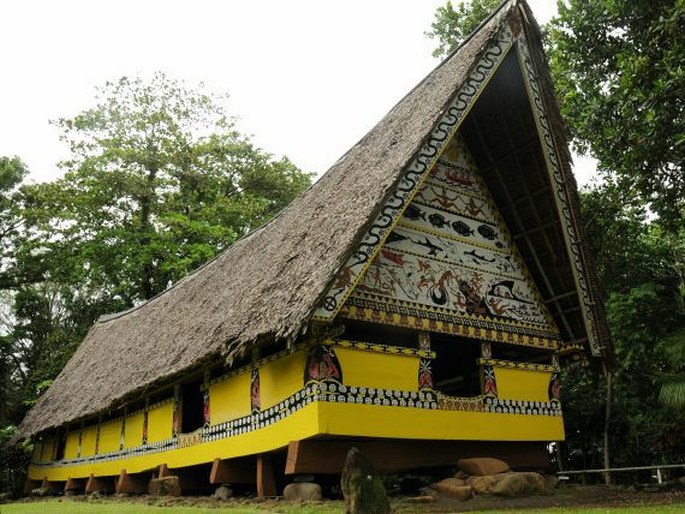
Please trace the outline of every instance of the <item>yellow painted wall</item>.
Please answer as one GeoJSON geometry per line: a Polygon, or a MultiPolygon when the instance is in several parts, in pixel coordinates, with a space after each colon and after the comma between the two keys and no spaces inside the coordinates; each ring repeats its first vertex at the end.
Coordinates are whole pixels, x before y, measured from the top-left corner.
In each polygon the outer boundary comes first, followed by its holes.
{"type": "Polygon", "coordinates": [[[400,390],[414,391],[418,390],[418,380],[419,358],[406,356],[376,353],[348,348],[336,347],[335,352],[342,368],[343,384],[350,386],[359,386],[400,390]]]}
{"type": "Polygon", "coordinates": [[[34,447],[32,453],[32,459],[31,457],[32,462],[42,462],[43,460],[42,456],[43,444],[43,440],[39,440],[34,443],[34,447]]]}
{"type": "Polygon", "coordinates": [[[549,371],[538,371],[506,368],[494,366],[498,395],[499,399],[509,399],[535,401],[549,401],[548,392],[549,381],[551,374],[549,371]]]}
{"type": "Polygon", "coordinates": [[[82,448],[81,457],[90,456],[95,455],[95,445],[97,434],[97,425],[90,425],[83,428],[82,437],[82,448]]]}
{"type": "Polygon", "coordinates": [[[42,480],[44,476],[53,481],[62,481],[68,478],[80,478],[87,477],[92,473],[96,476],[117,476],[123,467],[130,473],[135,473],[150,470],[165,462],[170,468],[176,468],[204,463],[210,463],[216,458],[226,459],[266,452],[286,447],[290,441],[314,436],[318,433],[319,413],[319,403],[312,403],[282,420],[259,430],[225,439],[203,443],[185,448],[136,456],[125,459],[52,467],[46,467],[33,465],[29,466],[29,477],[35,480],[42,480]]]}
{"type": "Polygon", "coordinates": [[[126,417],[125,433],[124,444],[125,448],[136,447],[142,445],[142,439],[144,415],[143,411],[139,411],[126,417]]]}
{"type": "MultiPolygon", "coordinates": [[[[268,363],[259,368],[260,378],[261,405],[262,410],[266,409],[278,403],[299,390],[303,387],[304,377],[304,369],[306,362],[307,356],[305,352],[298,352],[268,363]]],[[[246,390],[249,395],[249,388],[246,390]]]]}
{"type": "Polygon", "coordinates": [[[148,443],[156,442],[170,438],[173,434],[173,401],[169,400],[150,409],[148,416],[148,443]]]}
{"type": "Polygon", "coordinates": [[[67,437],[65,448],[64,457],[66,459],[73,459],[78,457],[78,443],[79,439],[80,429],[72,430],[73,431],[68,432],[67,437]]]}
{"type": "Polygon", "coordinates": [[[250,372],[246,372],[228,378],[225,380],[210,385],[210,418],[211,424],[217,424],[244,416],[250,414],[250,372]]]}
{"type": "Polygon", "coordinates": [[[120,435],[122,419],[118,417],[118,419],[105,422],[101,425],[100,434],[99,453],[106,453],[119,450],[120,446],[120,435]]]}
{"type": "Polygon", "coordinates": [[[53,460],[55,452],[54,441],[55,441],[53,437],[48,437],[43,441],[42,457],[42,461],[46,462],[53,460]]]}
{"type": "Polygon", "coordinates": [[[442,439],[461,440],[530,441],[556,441],[565,439],[562,416],[539,416],[457,411],[423,410],[412,408],[378,407],[371,405],[325,403],[320,406],[321,417],[321,432],[333,435],[348,435],[375,437],[442,439]]]}

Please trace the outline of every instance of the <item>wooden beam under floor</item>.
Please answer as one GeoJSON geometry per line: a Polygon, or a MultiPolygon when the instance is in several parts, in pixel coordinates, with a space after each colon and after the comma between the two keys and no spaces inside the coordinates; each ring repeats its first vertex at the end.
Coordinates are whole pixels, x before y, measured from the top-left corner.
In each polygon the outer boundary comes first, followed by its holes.
{"type": "Polygon", "coordinates": [[[341,440],[314,439],[289,442],[285,474],[337,474],[341,473],[347,453],[351,447],[357,446],[379,471],[395,471],[429,467],[455,465],[459,459],[473,457],[493,457],[506,461],[512,468],[529,469],[545,469],[549,467],[549,459],[544,442],[502,442],[462,441],[356,440],[355,439],[341,440]]]}
{"type": "Polygon", "coordinates": [[[85,491],[87,495],[94,492],[103,492],[110,493],[115,491],[114,483],[114,477],[95,477],[92,473],[86,484],[85,491]]]}
{"type": "Polygon", "coordinates": [[[257,496],[260,498],[277,496],[277,492],[274,472],[270,454],[261,454],[257,456],[256,471],[257,496]]]}
{"type": "Polygon", "coordinates": [[[214,460],[210,473],[210,483],[214,485],[225,484],[256,484],[257,464],[256,459],[249,457],[222,460],[218,458],[214,460]]]}
{"type": "Polygon", "coordinates": [[[87,479],[81,478],[70,478],[66,482],[64,488],[64,492],[82,492],[85,490],[87,479]]]}
{"type": "Polygon", "coordinates": [[[125,469],[122,469],[117,480],[116,481],[115,490],[117,494],[121,493],[132,494],[143,494],[148,492],[148,488],[149,476],[143,476],[140,474],[128,474],[125,469]]]}

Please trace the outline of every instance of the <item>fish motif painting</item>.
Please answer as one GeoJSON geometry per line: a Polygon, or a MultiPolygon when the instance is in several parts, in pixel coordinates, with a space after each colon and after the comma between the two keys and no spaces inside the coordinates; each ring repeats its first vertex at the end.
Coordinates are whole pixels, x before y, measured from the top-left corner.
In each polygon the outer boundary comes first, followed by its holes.
{"type": "Polygon", "coordinates": [[[434,168],[398,221],[352,293],[351,298],[370,299],[378,305],[397,303],[432,308],[461,317],[529,327],[539,333],[557,333],[510,238],[485,185],[474,166],[462,141],[456,138],[434,168]]]}

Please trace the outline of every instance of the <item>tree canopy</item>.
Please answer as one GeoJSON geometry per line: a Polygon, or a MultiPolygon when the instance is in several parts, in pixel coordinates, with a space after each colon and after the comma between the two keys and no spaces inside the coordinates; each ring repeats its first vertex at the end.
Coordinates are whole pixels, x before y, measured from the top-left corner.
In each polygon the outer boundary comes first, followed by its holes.
{"type": "Polygon", "coordinates": [[[658,214],[662,224],[677,232],[685,220],[685,68],[682,63],[685,52],[685,3],[681,0],[568,0],[558,3],[559,14],[548,26],[548,45],[553,78],[564,116],[568,122],[577,148],[596,157],[603,172],[615,175],[627,195],[638,194],[658,214]]]}
{"type": "Polygon", "coordinates": [[[225,106],[225,97],[209,95],[157,74],[149,82],[125,77],[98,90],[97,105],[71,118],[60,119],[56,123],[62,130],[62,139],[70,146],[72,158],[60,164],[66,175],[55,182],[24,188],[35,232],[27,239],[27,249],[50,261],[45,271],[48,280],[80,285],[128,305],[153,297],[171,284],[274,215],[310,184],[311,177],[284,158],[277,160],[254,146],[248,138],[237,132],[225,106]]]}

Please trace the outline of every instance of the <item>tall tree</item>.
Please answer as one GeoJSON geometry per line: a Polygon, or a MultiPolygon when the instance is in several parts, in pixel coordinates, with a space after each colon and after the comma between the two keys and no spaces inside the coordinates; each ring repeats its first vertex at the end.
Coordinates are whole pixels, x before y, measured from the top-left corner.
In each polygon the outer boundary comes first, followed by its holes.
{"type": "Polygon", "coordinates": [[[125,78],[98,89],[97,105],[71,118],[57,120],[63,140],[69,144],[73,158],[62,163],[65,178],[25,189],[28,215],[35,230],[25,246],[26,263],[37,254],[44,263],[47,280],[59,283],[77,284],[100,297],[107,296],[119,307],[151,298],[189,271],[195,268],[274,215],[310,184],[311,176],[302,172],[285,158],[277,160],[254,146],[246,137],[237,132],[225,106],[226,97],[207,94],[200,89],[191,89],[158,73],[149,81],[125,78]]]}
{"type": "Polygon", "coordinates": [[[662,223],[677,233],[685,221],[685,70],[682,62],[685,51],[685,2],[677,0],[567,0],[558,4],[559,15],[549,25],[549,55],[555,85],[563,113],[571,128],[576,146],[581,152],[589,152],[598,159],[600,169],[607,173],[615,173],[624,191],[638,193],[659,216],[662,223]]]}
{"type": "Polygon", "coordinates": [[[447,0],[444,6],[438,7],[435,13],[435,18],[431,26],[431,30],[426,32],[426,36],[437,41],[438,46],[433,51],[433,57],[445,57],[470,35],[502,1],[498,0],[459,0],[456,9],[451,1],[447,0]]]}
{"type": "Polygon", "coordinates": [[[20,212],[21,200],[21,195],[18,189],[23,180],[28,174],[28,169],[19,157],[0,156],[0,290],[7,290],[17,285],[21,280],[15,273],[11,265],[16,244],[16,239],[23,224],[23,219],[20,212]]]}

